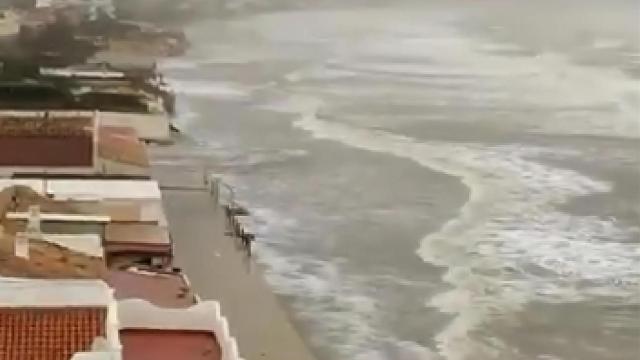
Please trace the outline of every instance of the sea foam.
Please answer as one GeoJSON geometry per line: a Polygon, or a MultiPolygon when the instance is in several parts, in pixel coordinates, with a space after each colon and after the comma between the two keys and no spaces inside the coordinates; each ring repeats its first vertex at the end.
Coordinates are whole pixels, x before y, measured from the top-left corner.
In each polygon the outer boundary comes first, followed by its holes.
{"type": "Polygon", "coordinates": [[[555,150],[523,146],[487,146],[479,144],[458,144],[439,142],[424,142],[380,130],[369,130],[318,119],[312,111],[294,123],[296,127],[309,131],[316,138],[336,141],[361,149],[395,155],[458,178],[470,188],[470,198],[457,217],[445,224],[440,231],[426,236],[417,252],[425,261],[448,268],[444,278],[453,288],[432,298],[427,305],[455,315],[453,322],[437,336],[440,353],[452,360],[468,359],[473,353],[489,360],[506,347],[495,338],[491,345],[472,339],[471,332],[489,320],[510,315],[533,299],[551,302],[576,301],[606,293],[623,299],[633,297],[640,282],[640,269],[632,265],[640,262],[640,256],[631,244],[616,241],[628,236],[628,232],[618,228],[612,220],[573,216],[560,212],[555,208],[572,197],[610,191],[611,184],[589,178],[574,171],[546,166],[533,160],[538,155],[555,150]],[[600,238],[608,238],[609,242],[600,242],[600,238]]]}
{"type": "Polygon", "coordinates": [[[233,83],[218,81],[192,80],[173,79],[167,79],[176,93],[190,96],[212,98],[226,100],[241,100],[249,97],[251,91],[233,83]]]}

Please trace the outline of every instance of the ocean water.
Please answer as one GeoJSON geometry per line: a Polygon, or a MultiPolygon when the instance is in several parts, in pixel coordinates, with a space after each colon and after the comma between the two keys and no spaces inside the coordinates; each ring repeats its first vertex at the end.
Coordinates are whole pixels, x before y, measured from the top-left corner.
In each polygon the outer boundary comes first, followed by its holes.
{"type": "Polygon", "coordinates": [[[475,2],[399,2],[391,6],[361,2],[339,5],[298,3],[295,7],[223,17],[195,24],[188,31],[193,47],[187,56],[166,61],[162,66],[179,95],[177,126],[195,141],[197,151],[216,158],[241,199],[251,207],[259,225],[256,255],[275,291],[281,295],[306,340],[321,360],[561,360],[631,360],[640,357],[640,51],[640,37],[637,32],[640,4],[636,1],[503,1],[475,2]]]}

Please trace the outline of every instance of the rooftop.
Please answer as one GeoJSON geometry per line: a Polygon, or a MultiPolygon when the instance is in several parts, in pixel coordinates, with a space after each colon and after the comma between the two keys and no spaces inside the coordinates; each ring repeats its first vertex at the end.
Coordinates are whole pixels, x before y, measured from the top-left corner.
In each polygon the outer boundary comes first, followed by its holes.
{"type": "Polygon", "coordinates": [[[31,279],[8,277],[0,277],[0,307],[4,309],[9,308],[42,308],[75,307],[89,308],[98,307],[108,307],[113,300],[111,291],[104,281],[93,279],[31,279]]]}
{"type": "MultiPolygon", "coordinates": [[[[125,200],[52,200],[40,203],[42,212],[75,214],[96,215],[108,216],[112,222],[119,223],[127,223],[140,222],[148,224],[159,224],[164,225],[166,220],[163,214],[161,202],[153,200],[125,200]]],[[[19,205],[18,211],[27,211],[29,208],[25,205],[19,205]]]]}
{"type": "Polygon", "coordinates": [[[163,330],[147,329],[128,329],[120,331],[120,336],[123,347],[123,360],[172,360],[176,359],[187,360],[218,360],[222,359],[220,347],[217,343],[215,336],[210,332],[198,331],[163,330]]]}
{"type": "Polygon", "coordinates": [[[0,191],[12,187],[19,186],[32,189],[37,194],[46,194],[52,197],[53,200],[62,201],[80,202],[97,201],[117,202],[121,203],[130,202],[136,202],[145,203],[149,201],[161,201],[161,193],[157,182],[150,180],[142,180],[68,179],[64,180],[52,179],[25,179],[27,178],[12,179],[0,178],[0,191]]]}
{"type": "Polygon", "coordinates": [[[161,193],[157,182],[150,180],[96,180],[92,179],[86,180],[81,180],[74,179],[70,180],[48,180],[46,184],[47,194],[51,195],[56,199],[125,199],[134,199],[138,200],[149,199],[161,199],[161,193]]]}
{"type": "Polygon", "coordinates": [[[9,217],[9,213],[14,213],[10,216],[16,219],[20,218],[20,213],[26,213],[31,205],[38,205],[43,214],[52,213],[96,215],[101,215],[105,216],[105,214],[98,211],[99,202],[63,201],[52,199],[44,195],[45,181],[41,180],[21,179],[4,179],[0,181],[0,214],[3,219],[9,217]]]}
{"type": "MultiPolygon", "coordinates": [[[[10,186],[11,182],[5,181],[3,189],[0,193],[0,223],[4,228],[5,237],[0,237],[0,274],[19,276],[26,273],[31,277],[52,277],[57,278],[74,277],[104,277],[104,260],[109,264],[129,265],[135,262],[161,261],[166,263],[172,254],[171,242],[162,208],[162,203],[158,200],[78,200],[52,199],[24,185],[10,186]],[[29,241],[29,260],[14,256],[15,250],[16,234],[25,233],[29,216],[29,208],[35,205],[39,206],[39,215],[42,233],[29,241]]],[[[41,189],[42,187],[22,179],[16,183],[31,185],[41,189]]],[[[59,180],[45,180],[48,184],[59,180]]],[[[81,184],[89,180],[76,180],[81,184]]],[[[95,198],[92,194],[86,197],[95,198]]]]}
{"type": "Polygon", "coordinates": [[[154,224],[132,223],[111,223],[106,226],[105,233],[105,241],[107,245],[116,243],[121,244],[159,245],[170,245],[171,242],[169,236],[168,230],[165,228],[154,224]]]}
{"type": "MultiPolygon", "coordinates": [[[[21,277],[58,279],[71,278],[104,278],[106,271],[103,257],[102,238],[97,234],[74,234],[64,233],[42,234],[35,236],[23,235],[28,238],[28,253],[26,257],[16,255],[16,235],[26,230],[27,213],[14,211],[26,211],[31,205],[39,205],[41,210],[57,210],[66,213],[76,211],[74,204],[67,204],[49,199],[27,187],[19,186],[16,187],[6,187],[0,191],[0,224],[4,228],[0,237],[0,275],[21,277]]],[[[75,215],[41,212],[41,219],[67,217],[75,215]]]]}
{"type": "Polygon", "coordinates": [[[192,360],[211,359],[238,359],[238,354],[234,339],[229,337],[228,325],[225,319],[220,315],[219,303],[212,301],[201,302],[188,308],[162,308],[140,299],[118,300],[118,314],[120,322],[120,338],[123,345],[123,360],[170,359],[192,360]]]}
{"type": "Polygon", "coordinates": [[[67,78],[86,78],[109,79],[120,79],[125,78],[125,74],[123,72],[115,71],[110,71],[106,69],[94,69],[54,68],[48,68],[44,67],[40,69],[40,74],[44,76],[58,77],[67,78]]]}
{"type": "Polygon", "coordinates": [[[93,131],[94,125],[94,117],[88,114],[74,113],[25,112],[16,112],[4,111],[0,113],[0,137],[31,136],[63,137],[86,136],[90,136],[93,131]]]}
{"type": "Polygon", "coordinates": [[[29,259],[16,256],[13,249],[13,237],[6,236],[0,240],[0,276],[45,279],[97,279],[106,277],[106,268],[101,258],[89,256],[52,243],[36,240],[29,240],[29,259]]]}
{"type": "MultiPolygon", "coordinates": [[[[106,226],[104,238],[105,250],[110,260],[115,258],[118,255],[135,255],[149,257],[160,257],[166,259],[170,258],[172,251],[171,242],[167,228],[152,224],[133,223],[129,224],[123,223],[111,223],[106,226]]],[[[121,263],[119,261],[110,261],[111,264],[121,263]]]]}
{"type": "Polygon", "coordinates": [[[105,330],[106,308],[82,307],[62,307],[60,308],[0,308],[0,358],[8,359],[68,360],[76,352],[91,350],[91,345],[96,337],[105,337],[105,330]]]}
{"type": "Polygon", "coordinates": [[[8,176],[15,174],[57,174],[73,176],[92,177],[98,175],[105,177],[115,177],[148,178],[150,173],[146,145],[140,140],[136,129],[128,126],[100,126],[95,129],[95,114],[83,112],[63,112],[53,111],[48,113],[42,112],[14,111],[0,111],[0,171],[8,176]]]}
{"type": "Polygon", "coordinates": [[[190,288],[184,277],[179,273],[162,273],[133,269],[127,270],[111,270],[108,274],[107,281],[115,290],[115,297],[119,300],[124,299],[137,298],[146,300],[155,305],[165,307],[188,307],[195,304],[195,295],[190,288]]]}
{"type": "Polygon", "coordinates": [[[149,114],[155,103],[163,103],[151,86],[131,80],[115,78],[111,79],[107,78],[59,79],[54,83],[55,77],[48,76],[33,80],[12,81],[4,80],[0,81],[0,108],[6,110],[21,110],[25,112],[44,111],[56,111],[63,112],[80,111],[91,112],[95,111],[112,112],[120,112],[130,114],[149,114]]]}
{"type": "Polygon", "coordinates": [[[16,187],[28,188],[40,195],[44,194],[45,192],[44,182],[40,179],[14,179],[0,178],[0,191],[4,191],[4,190],[9,188],[16,187]]]}
{"type": "Polygon", "coordinates": [[[149,160],[147,154],[145,145],[139,140],[137,132],[131,127],[101,126],[99,130],[98,147],[98,154],[100,158],[140,167],[149,168],[149,160]]]}
{"type": "Polygon", "coordinates": [[[73,108],[75,102],[70,93],[68,88],[58,88],[51,83],[32,81],[0,81],[0,109],[20,109],[29,110],[38,109],[43,110],[73,108]]]}
{"type": "Polygon", "coordinates": [[[89,171],[94,167],[94,144],[95,118],[90,116],[68,115],[52,115],[47,112],[43,113],[20,113],[0,112],[0,166],[17,169],[13,172],[37,171],[43,167],[65,169],[84,172],[89,171]]]}
{"type": "Polygon", "coordinates": [[[102,245],[102,238],[97,234],[42,234],[42,241],[58,245],[84,255],[96,258],[104,258],[104,251],[102,245]]]}
{"type": "Polygon", "coordinates": [[[41,213],[45,217],[51,214],[83,215],[104,217],[116,222],[154,221],[150,215],[142,216],[143,204],[134,200],[56,200],[44,196],[44,181],[37,179],[0,179],[0,216],[7,216],[9,212],[16,212],[15,217],[22,213],[26,213],[31,205],[39,205],[41,213]],[[16,204],[11,204],[11,196],[15,196],[16,204]]]}
{"type": "MultiPolygon", "coordinates": [[[[63,76],[67,72],[72,72],[76,74],[76,79],[80,78],[81,80],[96,79],[116,80],[119,79],[139,79],[155,75],[155,70],[152,62],[150,67],[146,69],[142,69],[134,67],[132,68],[128,63],[117,64],[104,61],[102,62],[91,61],[86,63],[77,65],[64,69],[54,69],[63,71],[57,74],[57,76],[63,76]],[[95,76],[101,73],[100,77],[95,76]],[[141,72],[140,70],[147,70],[141,72]]],[[[41,74],[48,76],[48,69],[44,67],[44,74],[41,67],[41,74]]]]}
{"type": "Polygon", "coordinates": [[[93,351],[95,343],[100,348],[110,352],[118,349],[119,343],[114,299],[110,289],[105,282],[98,280],[83,280],[67,279],[59,280],[0,277],[0,359],[8,359],[69,360],[75,353],[93,351]]]}

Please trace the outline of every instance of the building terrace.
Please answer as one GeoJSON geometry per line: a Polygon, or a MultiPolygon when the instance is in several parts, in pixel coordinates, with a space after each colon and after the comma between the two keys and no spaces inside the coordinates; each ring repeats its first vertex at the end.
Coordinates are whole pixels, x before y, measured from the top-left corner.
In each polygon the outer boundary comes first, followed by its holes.
{"type": "Polygon", "coordinates": [[[172,248],[160,199],[154,197],[154,182],[116,180],[110,181],[11,179],[0,180],[1,196],[0,221],[6,234],[14,237],[27,230],[32,208],[38,207],[38,218],[42,235],[37,239],[53,244],[62,244],[90,255],[99,255],[99,251],[103,251],[106,264],[124,266],[136,263],[165,266],[170,263],[172,256],[172,248]],[[128,185],[130,195],[124,190],[128,185]],[[94,244],[101,245],[98,250],[94,244]],[[108,191],[99,192],[101,188],[108,191]]]}
{"type": "MultiPolygon", "coordinates": [[[[52,243],[47,240],[48,235],[40,231],[44,227],[43,216],[31,204],[27,227],[21,232],[13,233],[14,227],[6,221],[2,222],[10,231],[0,233],[0,359],[13,359],[19,354],[39,360],[132,359],[208,359],[239,360],[236,341],[229,335],[228,323],[220,313],[219,303],[213,301],[202,302],[191,290],[187,279],[176,269],[161,271],[153,267],[114,269],[106,271],[104,259],[94,255],[93,247],[78,249],[75,244],[64,241],[52,243]],[[51,293],[55,289],[64,293],[51,293]]],[[[0,192],[6,216],[16,199],[15,195],[8,196],[15,187],[9,187],[0,192]]],[[[31,189],[23,189],[20,203],[29,197],[31,201],[40,196],[31,189]]]]}
{"type": "MultiPolygon", "coordinates": [[[[148,179],[149,162],[143,140],[157,140],[161,131],[152,123],[132,112],[46,111],[0,111],[0,140],[12,153],[0,157],[0,185],[0,360],[13,359],[19,356],[41,360],[108,360],[185,359],[240,360],[235,339],[231,337],[227,320],[221,315],[219,302],[213,300],[201,301],[179,269],[172,268],[173,249],[158,183],[148,179]],[[36,156],[18,154],[36,149],[36,156]],[[5,301],[11,291],[16,295],[12,301],[5,301]],[[78,146],[71,140],[82,139],[78,146]],[[64,293],[55,295],[54,288],[64,293]]],[[[102,103],[100,96],[136,96],[137,92],[124,85],[101,83],[90,91],[96,103],[102,103]]]]}
{"type": "Polygon", "coordinates": [[[60,117],[71,112],[77,113],[81,111],[99,114],[99,125],[104,126],[111,126],[130,127],[136,130],[140,138],[147,141],[164,142],[170,142],[170,121],[168,111],[172,105],[165,107],[165,100],[172,102],[172,95],[162,89],[152,90],[152,85],[140,86],[134,86],[130,81],[96,80],[83,82],[73,79],[52,81],[44,79],[21,79],[9,81],[5,80],[0,81],[0,110],[9,112],[23,111],[26,115],[35,116],[37,112],[55,114],[60,117]]]}
{"type": "Polygon", "coordinates": [[[0,111],[0,175],[9,176],[38,176],[97,177],[149,177],[149,162],[145,146],[139,139],[136,130],[130,127],[114,126],[103,126],[98,113],[90,112],[46,112],[0,111]]]}
{"type": "Polygon", "coordinates": [[[0,277],[0,358],[7,359],[67,360],[75,358],[78,353],[93,354],[97,352],[114,355],[108,359],[117,359],[122,350],[120,342],[116,303],[108,286],[101,280],[56,279],[32,279],[0,277]]]}

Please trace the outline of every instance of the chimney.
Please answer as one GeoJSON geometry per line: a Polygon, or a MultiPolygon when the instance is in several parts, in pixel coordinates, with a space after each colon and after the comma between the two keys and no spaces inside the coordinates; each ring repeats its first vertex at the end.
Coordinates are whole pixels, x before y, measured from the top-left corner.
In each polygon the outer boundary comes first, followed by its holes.
{"type": "Polygon", "coordinates": [[[27,259],[29,258],[29,239],[40,239],[42,235],[40,225],[41,220],[40,215],[40,209],[39,205],[34,205],[29,207],[29,216],[25,232],[20,232],[15,235],[15,239],[14,250],[15,256],[27,259]]]}
{"type": "Polygon", "coordinates": [[[15,256],[27,259],[29,258],[29,239],[27,233],[20,232],[15,235],[15,241],[14,248],[15,256]]]}
{"type": "Polygon", "coordinates": [[[41,229],[40,225],[41,220],[40,215],[40,205],[33,205],[29,207],[28,214],[29,214],[27,226],[26,231],[27,236],[33,238],[37,238],[41,237],[41,229]]]}

